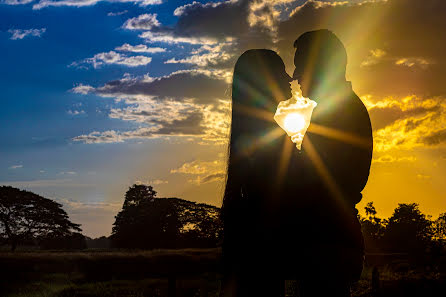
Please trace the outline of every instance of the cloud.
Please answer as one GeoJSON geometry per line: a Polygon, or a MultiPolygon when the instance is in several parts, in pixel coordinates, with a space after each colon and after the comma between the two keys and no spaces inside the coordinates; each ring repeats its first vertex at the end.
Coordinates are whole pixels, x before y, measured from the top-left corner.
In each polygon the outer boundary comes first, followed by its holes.
{"type": "Polygon", "coordinates": [[[150,180],[146,182],[138,180],[135,181],[135,185],[136,184],[142,185],[140,184],[149,185],[155,185],[168,184],[168,181],[166,180],[157,179],[153,180],[150,180]]]}
{"type": "Polygon", "coordinates": [[[147,102],[137,101],[139,102],[123,109],[112,109],[109,115],[110,118],[115,118],[144,124],[144,126],[131,131],[116,131],[112,130],[103,132],[94,132],[73,138],[73,141],[83,142],[88,144],[97,143],[111,143],[122,142],[126,140],[160,138],[181,137],[186,141],[193,139],[197,140],[199,144],[221,144],[226,143],[229,130],[228,103],[223,101],[219,107],[212,105],[201,106],[190,102],[181,103],[174,101],[170,101],[158,102],[146,98],[147,102]]]}
{"type": "Polygon", "coordinates": [[[152,57],[140,56],[129,56],[123,55],[114,51],[108,51],[110,52],[99,53],[95,55],[91,58],[87,58],[80,62],[74,62],[69,66],[80,66],[83,64],[91,64],[95,68],[105,65],[121,65],[129,67],[134,67],[147,65],[152,61],[152,57]]]}
{"type": "Polygon", "coordinates": [[[111,12],[107,13],[107,16],[118,16],[128,13],[128,10],[123,10],[125,11],[111,12]]]}
{"type": "Polygon", "coordinates": [[[23,165],[13,165],[8,168],[10,169],[18,169],[23,168],[23,165]]]}
{"type": "Polygon", "coordinates": [[[94,88],[91,86],[82,84],[78,84],[78,85],[70,90],[70,91],[74,93],[86,95],[87,94],[94,91],[94,88]]]}
{"type": "Polygon", "coordinates": [[[156,179],[154,180],[149,181],[149,184],[154,185],[167,184],[168,182],[169,181],[165,180],[156,179]]]}
{"type": "Polygon", "coordinates": [[[362,62],[360,66],[363,67],[365,67],[375,65],[379,63],[386,55],[387,54],[384,50],[380,49],[373,49],[375,50],[370,50],[370,54],[367,58],[367,59],[362,62]]]}
{"type": "Polygon", "coordinates": [[[386,163],[405,162],[414,162],[417,160],[416,157],[412,156],[406,157],[396,157],[389,155],[384,155],[374,159],[373,158],[372,162],[377,163],[386,163]]]}
{"type": "MultiPolygon", "coordinates": [[[[111,130],[103,132],[96,131],[73,138],[73,141],[78,141],[86,143],[109,143],[122,142],[126,140],[137,139],[165,138],[166,140],[170,137],[182,137],[183,141],[197,140],[199,144],[221,144],[226,143],[229,132],[229,124],[230,104],[229,100],[214,100],[210,102],[201,102],[194,99],[166,97],[162,99],[153,96],[141,95],[136,94],[117,97],[126,107],[114,108],[110,109],[109,117],[115,119],[137,123],[141,127],[128,131],[119,131],[111,130]]],[[[126,77],[127,80],[133,80],[133,78],[126,77]]],[[[153,81],[153,78],[149,78],[148,81],[153,81]]]]}
{"type": "Polygon", "coordinates": [[[94,93],[101,96],[112,97],[130,97],[138,95],[142,95],[154,97],[161,99],[166,98],[175,98],[181,101],[188,98],[192,98],[199,103],[210,103],[215,102],[220,98],[227,98],[229,87],[227,80],[227,73],[219,71],[213,72],[205,70],[185,70],[181,71],[177,71],[165,76],[154,78],[146,77],[136,77],[126,76],[121,79],[109,82],[102,86],[91,89],[85,86],[72,88],[72,92],[83,92],[88,90],[89,93],[94,93]]]}
{"type": "Polygon", "coordinates": [[[423,180],[430,180],[431,178],[431,176],[429,175],[417,174],[417,178],[423,180]]]}
{"type": "Polygon", "coordinates": [[[409,67],[412,67],[417,66],[425,69],[427,66],[432,64],[433,63],[426,60],[427,59],[416,57],[418,58],[402,58],[398,59],[395,63],[397,65],[409,67]]]}
{"type": "Polygon", "coordinates": [[[375,100],[374,104],[371,101],[371,96],[363,96],[362,99],[367,107],[372,123],[373,130],[379,130],[395,122],[395,121],[407,118],[422,116],[432,112],[436,114],[442,112],[443,106],[442,108],[441,99],[437,98],[431,99],[414,96],[408,96],[404,98],[399,98],[389,97],[379,100],[375,100]]]}
{"type": "Polygon", "coordinates": [[[102,132],[94,131],[88,134],[84,134],[73,138],[72,140],[74,141],[78,141],[83,142],[87,144],[98,143],[114,143],[123,142],[122,138],[119,134],[119,133],[113,130],[109,130],[102,132]]]}
{"type": "Polygon", "coordinates": [[[225,176],[225,164],[222,158],[217,160],[209,161],[195,160],[191,162],[184,163],[179,167],[170,171],[172,173],[188,175],[195,176],[187,181],[196,185],[199,185],[216,181],[222,181],[225,176]]]}
{"type": "Polygon", "coordinates": [[[375,150],[379,152],[387,151],[394,149],[410,150],[417,147],[427,147],[425,148],[440,146],[446,144],[446,105],[443,97],[425,98],[414,96],[409,96],[402,99],[386,98],[372,103],[366,99],[365,102],[368,107],[374,129],[374,138],[375,150]]]}
{"type": "Polygon", "coordinates": [[[359,65],[362,67],[369,67],[374,66],[380,63],[393,63],[398,66],[414,67],[419,67],[422,69],[427,69],[428,66],[434,64],[433,62],[429,61],[424,58],[420,57],[411,57],[409,58],[405,57],[401,57],[389,55],[383,50],[379,49],[370,50],[370,55],[359,65]]]}
{"type": "Polygon", "coordinates": [[[122,27],[129,30],[149,30],[155,27],[159,27],[161,25],[159,21],[157,19],[157,14],[142,14],[137,17],[131,18],[126,21],[123,25],[122,27]]]}
{"type": "MultiPolygon", "coordinates": [[[[38,3],[33,5],[33,10],[38,10],[47,7],[61,7],[65,6],[74,7],[79,7],[92,6],[104,0],[57,0],[59,1],[51,0],[42,0],[38,3]]],[[[132,3],[139,4],[140,6],[144,6],[160,4],[162,3],[162,0],[107,0],[107,2],[111,2],[132,3]]]]}
{"type": "Polygon", "coordinates": [[[114,49],[117,51],[133,52],[138,53],[156,53],[165,52],[166,50],[165,48],[155,47],[150,47],[150,48],[145,45],[142,44],[133,46],[129,44],[126,43],[114,49]]]}
{"type": "Polygon", "coordinates": [[[71,171],[62,171],[58,173],[61,175],[77,175],[77,172],[71,171]]]}
{"type": "Polygon", "coordinates": [[[0,3],[0,4],[13,5],[24,5],[32,2],[35,0],[1,0],[0,3]]]}
{"type": "Polygon", "coordinates": [[[438,145],[443,143],[446,142],[446,128],[442,129],[439,129],[435,131],[430,132],[429,134],[423,137],[422,138],[423,143],[427,144],[428,145],[438,145]]]}
{"type": "MultiPolygon", "coordinates": [[[[444,106],[441,102],[446,88],[441,78],[446,76],[445,43],[438,38],[446,24],[441,12],[446,11],[446,4],[439,0],[428,0],[424,2],[409,0],[324,2],[316,1],[262,1],[234,0],[214,3],[191,3],[178,7],[174,13],[178,18],[176,25],[162,25],[155,14],[144,14],[127,20],[123,27],[130,30],[139,30],[138,35],[147,42],[161,42],[169,44],[189,43],[189,46],[178,45],[178,50],[185,49],[181,54],[164,62],[189,65],[192,69],[179,71],[160,77],[136,77],[128,76],[97,86],[78,85],[71,91],[83,94],[89,93],[123,100],[136,105],[112,110],[108,116],[126,121],[133,121],[145,125],[131,131],[97,131],[83,135],[83,141],[100,142],[113,142],[136,138],[151,138],[166,135],[188,135],[184,131],[193,131],[198,134],[189,133],[193,139],[211,139],[211,132],[216,130],[214,139],[223,139],[223,131],[229,122],[228,115],[223,112],[209,112],[204,109],[210,106],[218,106],[218,101],[229,99],[231,75],[236,58],[246,49],[259,47],[277,49],[288,67],[292,70],[293,42],[301,34],[307,31],[323,28],[327,28],[335,32],[345,44],[349,57],[348,78],[352,80],[355,91],[360,95],[371,94],[368,106],[374,131],[376,150],[386,151],[395,148],[431,147],[443,144],[443,120],[444,106]],[[145,104],[144,100],[153,101],[157,108],[170,101],[189,102],[199,105],[194,107],[195,116],[180,124],[185,126],[176,130],[166,120],[157,118],[156,113],[145,104]],[[415,24],[414,17],[430,16],[421,24],[415,24]],[[210,122],[215,123],[215,129],[211,129],[210,122]],[[230,14],[232,22],[227,22],[230,14]],[[191,123],[198,126],[193,129],[191,123]]],[[[136,50],[136,46],[126,45],[126,48],[136,50]]],[[[183,110],[182,116],[191,115],[183,110]]]]}
{"type": "Polygon", "coordinates": [[[46,28],[43,28],[39,29],[11,29],[7,31],[10,33],[11,33],[11,35],[10,39],[13,40],[20,40],[30,36],[37,37],[41,37],[43,33],[47,32],[46,31],[46,28]]]}
{"type": "Polygon", "coordinates": [[[71,110],[71,109],[67,111],[67,115],[68,114],[72,116],[77,116],[86,114],[84,110],[71,110]]]}
{"type": "Polygon", "coordinates": [[[203,177],[199,176],[196,177],[196,178],[188,180],[188,182],[189,182],[196,185],[200,185],[208,183],[215,182],[223,181],[225,177],[225,174],[223,173],[217,173],[215,174],[211,174],[203,177]]]}
{"type": "Polygon", "coordinates": [[[228,68],[234,64],[235,54],[234,56],[232,52],[233,42],[224,42],[216,45],[209,45],[205,44],[198,49],[192,52],[192,55],[186,58],[182,59],[171,58],[164,63],[169,64],[178,63],[185,64],[190,64],[195,65],[201,67],[213,67],[228,68]]]}

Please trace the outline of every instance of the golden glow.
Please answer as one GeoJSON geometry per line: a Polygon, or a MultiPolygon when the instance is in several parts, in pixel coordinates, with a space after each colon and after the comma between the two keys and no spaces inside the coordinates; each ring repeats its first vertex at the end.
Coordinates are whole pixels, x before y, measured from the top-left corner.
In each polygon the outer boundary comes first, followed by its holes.
{"type": "Polygon", "coordinates": [[[302,97],[296,92],[292,98],[288,100],[281,101],[278,106],[275,114],[274,119],[277,123],[291,138],[292,142],[296,144],[296,147],[300,150],[304,135],[310,124],[312,114],[314,109],[317,105],[317,103],[308,98],[302,97]]]}
{"type": "Polygon", "coordinates": [[[296,133],[303,129],[305,125],[305,121],[304,117],[300,114],[296,113],[291,113],[287,115],[286,116],[284,120],[284,125],[285,129],[291,132],[296,133]]]}

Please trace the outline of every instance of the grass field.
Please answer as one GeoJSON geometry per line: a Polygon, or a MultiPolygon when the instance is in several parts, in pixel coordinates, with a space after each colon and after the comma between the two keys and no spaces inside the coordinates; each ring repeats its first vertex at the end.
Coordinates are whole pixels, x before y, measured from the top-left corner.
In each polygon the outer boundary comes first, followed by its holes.
{"type": "MultiPolygon", "coordinates": [[[[185,249],[179,250],[131,251],[117,251],[91,250],[79,252],[34,252],[0,253],[0,296],[35,297],[86,297],[101,296],[108,297],[153,296],[212,297],[217,296],[220,288],[220,277],[218,263],[220,253],[218,249],[185,249]]],[[[364,297],[373,295],[371,286],[372,268],[378,266],[380,274],[380,291],[373,296],[417,296],[421,297],[438,296],[446,296],[446,272],[444,268],[445,259],[440,259],[432,265],[425,265],[401,255],[372,255],[367,259],[361,280],[353,289],[353,296],[364,297]]]]}

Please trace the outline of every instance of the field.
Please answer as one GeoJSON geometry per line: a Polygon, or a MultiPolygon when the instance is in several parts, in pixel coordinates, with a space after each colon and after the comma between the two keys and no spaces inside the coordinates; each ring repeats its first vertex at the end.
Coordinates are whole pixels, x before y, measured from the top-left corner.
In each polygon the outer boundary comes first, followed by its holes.
{"type": "MultiPolygon", "coordinates": [[[[219,249],[185,249],[179,250],[131,251],[117,251],[89,250],[81,252],[62,252],[58,251],[42,252],[35,251],[10,253],[0,252],[0,296],[35,297],[72,297],[76,296],[83,297],[102,296],[106,297],[155,296],[209,297],[218,296],[221,276],[218,272],[219,249]]],[[[426,261],[399,254],[376,254],[366,256],[366,265],[360,281],[353,289],[353,296],[393,296],[417,296],[421,297],[438,296],[446,296],[446,282],[445,259],[434,259],[433,265],[420,264],[426,261]],[[379,272],[379,281],[372,286],[372,272],[374,266],[379,272]]],[[[293,281],[287,281],[287,287],[292,287],[293,281]]],[[[290,295],[292,290],[286,290],[290,295]]]]}

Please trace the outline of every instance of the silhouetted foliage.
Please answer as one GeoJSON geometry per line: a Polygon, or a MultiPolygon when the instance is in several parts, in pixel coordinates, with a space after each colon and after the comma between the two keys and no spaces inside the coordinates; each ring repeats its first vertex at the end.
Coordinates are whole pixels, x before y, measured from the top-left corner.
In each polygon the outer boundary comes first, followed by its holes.
{"type": "Polygon", "coordinates": [[[70,240],[75,238],[79,239],[81,234],[72,232],[81,231],[79,224],[72,223],[69,219],[67,213],[62,209],[62,205],[52,200],[45,198],[33,193],[8,186],[2,186],[0,189],[0,234],[6,238],[7,243],[11,245],[13,251],[19,243],[34,241],[38,243],[70,240]]]}
{"type": "Polygon", "coordinates": [[[423,253],[427,249],[431,249],[437,246],[443,245],[446,238],[446,213],[440,215],[438,219],[433,221],[419,210],[419,206],[415,203],[408,204],[400,203],[389,219],[384,219],[378,218],[373,202],[369,202],[365,207],[366,217],[361,219],[362,230],[364,237],[366,248],[368,252],[377,252],[381,251],[390,252],[419,253],[423,253]]]}
{"type": "Polygon", "coordinates": [[[414,203],[408,204],[400,203],[392,215],[388,220],[385,231],[383,236],[384,244],[388,250],[403,252],[415,252],[424,250],[427,244],[431,241],[433,233],[432,232],[432,222],[426,218],[426,215],[422,214],[418,207],[418,204],[414,203]]]}
{"type": "Polygon", "coordinates": [[[433,226],[433,237],[435,240],[446,241],[446,213],[441,213],[443,214],[440,214],[438,219],[434,221],[433,226]]]}
{"type": "Polygon", "coordinates": [[[116,215],[111,238],[113,246],[123,248],[141,248],[145,249],[164,248],[196,247],[215,246],[219,236],[221,228],[219,221],[219,208],[210,205],[197,203],[177,198],[156,198],[156,193],[151,186],[141,185],[133,185],[126,193],[122,210],[116,215]]]}
{"type": "Polygon", "coordinates": [[[377,217],[377,212],[373,204],[373,202],[369,202],[365,208],[367,218],[361,218],[361,226],[366,248],[369,251],[379,251],[380,247],[381,240],[384,234],[385,228],[384,223],[385,221],[377,217]]]}
{"type": "Polygon", "coordinates": [[[109,249],[111,246],[111,242],[110,237],[102,236],[101,237],[92,239],[93,238],[86,237],[86,240],[87,248],[104,249],[109,249]]]}
{"type": "Polygon", "coordinates": [[[61,237],[48,237],[41,240],[39,244],[42,249],[52,249],[77,250],[86,249],[87,245],[85,236],[77,232],[61,237]]]}

